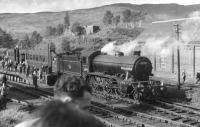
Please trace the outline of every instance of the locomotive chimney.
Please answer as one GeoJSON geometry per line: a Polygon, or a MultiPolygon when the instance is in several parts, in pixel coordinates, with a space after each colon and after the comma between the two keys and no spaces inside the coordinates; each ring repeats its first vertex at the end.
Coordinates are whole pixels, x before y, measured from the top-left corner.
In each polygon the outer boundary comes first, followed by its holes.
{"type": "Polygon", "coordinates": [[[133,56],[140,56],[141,55],[141,51],[134,51],[133,54],[133,56]]]}
{"type": "Polygon", "coordinates": [[[120,56],[124,56],[124,53],[122,52],[117,51],[119,52],[115,52],[115,56],[120,57],[120,56]]]}

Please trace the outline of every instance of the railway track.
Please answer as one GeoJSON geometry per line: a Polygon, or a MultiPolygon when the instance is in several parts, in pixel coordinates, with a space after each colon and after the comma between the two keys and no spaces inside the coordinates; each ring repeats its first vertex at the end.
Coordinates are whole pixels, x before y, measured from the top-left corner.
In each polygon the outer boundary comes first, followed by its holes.
{"type": "Polygon", "coordinates": [[[33,104],[28,101],[28,100],[32,99],[36,99],[34,98],[36,97],[29,94],[23,93],[22,92],[17,90],[14,88],[10,88],[10,92],[9,92],[8,96],[7,100],[8,98],[8,102],[7,104],[8,108],[19,107],[26,107],[26,109],[28,109],[30,111],[34,109],[34,108],[33,104]]]}
{"type": "Polygon", "coordinates": [[[180,123],[178,124],[186,126],[190,127],[195,126],[200,126],[200,120],[199,113],[192,112],[188,110],[181,108],[175,107],[173,106],[163,105],[163,103],[154,102],[152,103],[145,103],[145,105],[147,105],[153,109],[147,114],[151,115],[155,115],[160,117],[165,118],[170,120],[170,122],[175,123],[180,123]]]}
{"type": "Polygon", "coordinates": [[[176,103],[172,103],[160,100],[156,100],[156,101],[152,103],[154,104],[149,103],[153,108],[161,112],[169,113],[170,114],[177,117],[173,118],[176,119],[185,123],[187,123],[191,125],[198,126],[200,126],[200,109],[195,108],[187,105],[176,103]]]}
{"type": "MultiPolygon", "coordinates": [[[[126,124],[127,126],[131,125],[131,126],[135,125],[148,126],[183,126],[187,127],[200,126],[200,109],[196,109],[192,107],[186,106],[184,106],[180,104],[174,104],[166,102],[160,101],[154,101],[153,103],[151,102],[143,102],[143,104],[147,105],[153,109],[150,113],[139,112],[131,110],[127,110],[127,109],[114,106],[110,105],[104,106],[101,105],[96,103],[98,102],[93,102],[90,109],[92,113],[98,116],[100,114],[95,114],[97,113],[101,113],[97,110],[108,110],[106,114],[108,114],[106,116],[100,115],[109,125],[120,126],[126,124]],[[149,123],[144,124],[146,120],[149,123]],[[110,117],[106,117],[109,116],[110,114],[110,117]],[[129,114],[126,113],[131,113],[129,114]],[[141,120],[143,119],[144,121],[141,120]]],[[[14,86],[17,90],[27,94],[29,94],[38,98],[48,101],[52,100],[53,93],[39,89],[35,89],[35,88],[21,86],[20,83],[16,83],[12,82],[10,83],[12,87],[14,86]]],[[[116,96],[108,95],[104,94],[100,95],[100,93],[96,93],[93,95],[98,96],[102,96],[102,98],[109,97],[109,98],[121,101],[121,103],[136,104],[137,102],[131,99],[124,98],[120,98],[116,96]]],[[[31,105],[33,104],[27,103],[27,105],[31,105]]],[[[21,102],[25,104],[27,102],[21,102]]]]}
{"type": "MultiPolygon", "coordinates": [[[[105,109],[105,105],[103,105],[97,102],[92,102],[91,107],[90,105],[87,109],[90,113],[94,114],[94,115],[108,126],[111,127],[122,127],[120,126],[127,127],[132,127],[136,126],[143,127],[155,127],[136,120],[132,118],[127,117],[118,113],[116,113],[116,111],[111,110],[107,108],[108,109],[105,109]]],[[[130,115],[129,112],[125,112],[127,113],[123,113],[123,114],[130,115]]]]}
{"type": "Polygon", "coordinates": [[[10,100],[14,102],[19,103],[28,107],[29,110],[30,108],[30,111],[45,104],[47,102],[51,100],[52,100],[53,97],[48,95],[44,95],[46,94],[40,91],[37,91],[37,89],[33,90],[34,89],[27,88],[23,86],[13,85],[15,86],[11,85],[10,86],[9,94],[8,96],[10,100]]]}
{"type": "MultiPolygon", "coordinates": [[[[124,112],[128,111],[132,111],[135,114],[142,117],[146,118],[157,120],[164,123],[168,123],[171,127],[171,125],[178,126],[191,127],[196,126],[200,126],[200,112],[196,110],[191,107],[188,107],[180,105],[176,105],[165,102],[159,101],[156,101],[152,102],[143,102],[141,103],[152,109],[148,112],[137,111],[133,109],[123,108],[115,107],[117,106],[107,105],[111,108],[117,109],[120,110],[124,110],[124,112]]],[[[117,98],[116,96],[109,95],[97,93],[95,96],[102,98],[108,97],[110,99],[118,100],[122,102],[122,103],[126,103],[131,104],[131,103],[135,104],[135,101],[125,99],[121,98],[117,98]]]]}
{"type": "MultiPolygon", "coordinates": [[[[156,101],[158,102],[151,103],[149,102],[144,104],[147,105],[153,109],[149,114],[126,109],[124,108],[115,107],[111,105],[105,105],[95,102],[93,102],[90,109],[94,115],[101,116],[100,118],[106,123],[110,126],[120,126],[125,125],[130,126],[128,125],[134,126],[132,125],[147,126],[183,126],[187,127],[198,126],[200,125],[199,117],[200,119],[200,113],[197,111],[181,106],[176,106],[176,110],[173,104],[172,104],[165,102],[165,103],[161,101],[156,101]],[[103,112],[103,111],[100,112],[95,110],[106,110],[110,112],[105,116],[101,114],[97,114],[103,112]],[[194,113],[196,117],[197,115],[197,119],[195,116],[194,118],[194,113]],[[146,124],[145,121],[149,121],[146,124]],[[106,116],[110,115],[110,117],[106,116]],[[184,111],[182,110],[185,109],[184,111]]],[[[19,85],[15,85],[15,89],[17,89],[17,90],[34,96],[48,101],[52,99],[52,93],[44,92],[42,90],[38,90],[33,88],[26,88],[22,86],[19,85]]],[[[124,102],[130,104],[135,104],[136,102],[130,99],[124,98],[117,98],[116,96],[108,95],[100,95],[105,98],[106,96],[113,99],[119,100],[123,103],[124,102]]],[[[99,92],[96,96],[100,97],[99,92]]]]}
{"type": "Polygon", "coordinates": [[[14,82],[10,83],[9,84],[10,87],[22,92],[26,94],[28,94],[35,97],[40,98],[44,100],[49,100],[49,101],[53,99],[53,93],[45,91],[40,89],[36,89],[32,87],[27,87],[23,86],[18,83],[12,83],[14,82]]]}

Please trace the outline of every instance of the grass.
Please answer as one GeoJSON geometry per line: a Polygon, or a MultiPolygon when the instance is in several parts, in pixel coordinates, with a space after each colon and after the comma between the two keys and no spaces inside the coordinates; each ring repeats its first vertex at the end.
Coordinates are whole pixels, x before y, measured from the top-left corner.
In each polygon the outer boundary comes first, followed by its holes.
{"type": "Polygon", "coordinates": [[[28,116],[28,112],[24,111],[20,111],[18,108],[11,108],[13,109],[8,109],[1,111],[0,112],[0,127],[14,127],[15,125],[23,120],[28,116]]]}

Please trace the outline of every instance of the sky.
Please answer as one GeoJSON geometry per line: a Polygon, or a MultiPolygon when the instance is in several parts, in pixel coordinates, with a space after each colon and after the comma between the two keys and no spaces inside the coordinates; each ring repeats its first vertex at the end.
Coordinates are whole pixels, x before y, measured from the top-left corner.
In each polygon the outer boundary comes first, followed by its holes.
{"type": "Polygon", "coordinates": [[[58,11],[62,11],[79,9],[96,7],[109,4],[120,3],[142,4],[149,3],[155,4],[166,3],[175,3],[183,5],[200,4],[200,0],[0,0],[0,13],[30,13],[46,11],[53,11],[51,12],[58,11]]]}

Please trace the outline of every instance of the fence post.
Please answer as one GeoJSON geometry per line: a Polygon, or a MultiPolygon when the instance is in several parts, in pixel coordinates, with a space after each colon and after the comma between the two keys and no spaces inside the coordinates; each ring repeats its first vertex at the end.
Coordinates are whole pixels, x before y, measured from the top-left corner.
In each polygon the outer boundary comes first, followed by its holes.
{"type": "Polygon", "coordinates": [[[172,73],[174,73],[174,48],[172,48],[172,73]]]}
{"type": "Polygon", "coordinates": [[[154,55],[154,73],[156,70],[156,52],[154,55]]]}
{"type": "Polygon", "coordinates": [[[195,78],[195,44],[193,47],[193,75],[195,78]]]}

